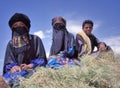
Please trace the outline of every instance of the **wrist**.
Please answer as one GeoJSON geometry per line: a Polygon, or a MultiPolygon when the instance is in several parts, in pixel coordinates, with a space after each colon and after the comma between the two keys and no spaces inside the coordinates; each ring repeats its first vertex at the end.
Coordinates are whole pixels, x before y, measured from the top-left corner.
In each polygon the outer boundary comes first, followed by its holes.
{"type": "Polygon", "coordinates": [[[29,64],[28,67],[29,69],[33,68],[33,64],[29,64]]]}

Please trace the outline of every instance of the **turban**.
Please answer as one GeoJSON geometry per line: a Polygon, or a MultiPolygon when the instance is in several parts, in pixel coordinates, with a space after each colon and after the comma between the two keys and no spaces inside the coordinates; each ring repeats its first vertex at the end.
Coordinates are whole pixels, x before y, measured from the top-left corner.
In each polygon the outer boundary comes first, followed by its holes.
{"type": "Polygon", "coordinates": [[[30,19],[28,18],[29,17],[24,14],[20,13],[16,13],[10,18],[9,23],[10,29],[14,23],[20,21],[24,23],[28,28],[29,30],[31,25],[30,23],[30,19]]]}

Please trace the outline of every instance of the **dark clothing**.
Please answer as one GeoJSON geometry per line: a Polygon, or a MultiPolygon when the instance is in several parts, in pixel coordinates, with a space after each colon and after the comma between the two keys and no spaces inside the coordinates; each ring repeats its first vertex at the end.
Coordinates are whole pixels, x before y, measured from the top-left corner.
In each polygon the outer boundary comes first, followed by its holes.
{"type": "MultiPolygon", "coordinates": [[[[84,42],[83,38],[79,35],[77,33],[76,38],[76,49],[78,56],[81,56],[85,54],[84,51],[84,42]]],[[[97,47],[98,48],[100,43],[102,43],[92,34],[89,36],[88,36],[91,42],[91,49],[92,47],[91,53],[93,53],[94,48],[97,47]]]]}
{"type": "Polygon", "coordinates": [[[52,19],[53,33],[53,39],[51,48],[50,53],[50,57],[49,57],[47,66],[51,68],[56,69],[63,67],[66,65],[72,65],[75,64],[73,65],[77,64],[73,62],[76,61],[75,52],[75,40],[73,34],[69,33],[66,28],[66,20],[64,18],[60,17],[56,17],[52,19]]]}
{"type": "Polygon", "coordinates": [[[5,56],[4,65],[3,73],[5,73],[9,71],[12,67],[16,65],[20,66],[22,64],[28,64],[32,63],[33,65],[33,67],[39,64],[36,63],[40,61],[38,60],[43,60],[45,65],[47,63],[46,56],[45,52],[44,47],[40,38],[34,35],[29,35],[29,44],[28,44],[25,46],[18,48],[13,47],[12,42],[12,40],[10,40],[7,46],[6,52],[5,56]]]}
{"type": "Polygon", "coordinates": [[[71,56],[75,55],[74,54],[74,50],[75,44],[74,36],[65,29],[61,29],[61,33],[60,30],[57,30],[57,32],[54,28],[53,33],[53,40],[51,48],[50,55],[54,55],[58,54],[62,51],[63,51],[71,56]],[[72,48],[71,52],[70,49],[70,48],[72,48]]]}

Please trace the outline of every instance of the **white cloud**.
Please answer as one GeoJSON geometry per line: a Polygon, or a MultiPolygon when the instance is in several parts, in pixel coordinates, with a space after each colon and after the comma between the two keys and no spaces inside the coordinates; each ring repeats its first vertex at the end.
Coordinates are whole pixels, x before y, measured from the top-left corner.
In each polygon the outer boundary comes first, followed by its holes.
{"type": "Polygon", "coordinates": [[[79,22],[77,21],[70,20],[68,21],[67,22],[68,25],[67,26],[68,31],[74,34],[75,34],[81,31],[81,26],[79,22]]]}
{"type": "Polygon", "coordinates": [[[47,30],[45,31],[46,33],[51,34],[52,33],[52,29],[47,30]]]}
{"type": "Polygon", "coordinates": [[[43,33],[45,33],[45,38],[50,38],[51,40],[52,34],[52,29],[48,29],[50,30],[47,30],[43,33]]]}
{"type": "Polygon", "coordinates": [[[38,36],[42,39],[46,37],[45,36],[44,32],[40,30],[41,31],[34,32],[34,34],[38,36]]]}
{"type": "Polygon", "coordinates": [[[46,38],[51,38],[52,34],[52,30],[50,28],[49,30],[42,31],[40,30],[33,33],[41,38],[41,39],[46,38]]]}
{"type": "Polygon", "coordinates": [[[104,39],[104,40],[107,44],[108,45],[112,48],[115,53],[119,53],[120,55],[120,36],[115,36],[108,38],[104,39]]]}

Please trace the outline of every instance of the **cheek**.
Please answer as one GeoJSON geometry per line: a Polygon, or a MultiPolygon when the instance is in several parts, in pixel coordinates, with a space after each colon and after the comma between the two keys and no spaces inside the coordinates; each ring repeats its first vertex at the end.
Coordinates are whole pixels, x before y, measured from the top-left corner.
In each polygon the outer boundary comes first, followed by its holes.
{"type": "Polygon", "coordinates": [[[91,27],[90,31],[94,30],[92,29],[91,27]]]}
{"type": "Polygon", "coordinates": [[[84,29],[83,31],[88,35],[90,35],[92,31],[93,30],[90,30],[86,29],[87,30],[84,29]]]}

